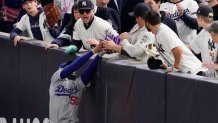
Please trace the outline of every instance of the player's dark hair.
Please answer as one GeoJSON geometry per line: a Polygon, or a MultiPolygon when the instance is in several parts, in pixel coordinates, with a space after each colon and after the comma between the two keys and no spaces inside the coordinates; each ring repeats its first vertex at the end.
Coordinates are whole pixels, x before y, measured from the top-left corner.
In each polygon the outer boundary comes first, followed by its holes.
{"type": "Polygon", "coordinates": [[[71,17],[70,21],[67,25],[66,28],[70,29],[71,31],[73,29],[74,25],[76,22],[77,21],[74,16],[74,10],[78,10],[78,4],[76,3],[72,6],[71,13],[71,17]]]}
{"type": "Polygon", "coordinates": [[[159,13],[155,12],[157,11],[151,10],[149,11],[147,11],[144,16],[144,20],[151,24],[152,26],[153,24],[153,26],[161,23],[161,19],[159,13]]]}

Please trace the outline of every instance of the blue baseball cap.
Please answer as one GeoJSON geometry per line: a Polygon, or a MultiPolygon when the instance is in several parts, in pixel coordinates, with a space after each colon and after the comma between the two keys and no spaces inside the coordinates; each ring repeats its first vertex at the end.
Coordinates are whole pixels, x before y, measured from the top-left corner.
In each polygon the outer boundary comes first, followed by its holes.
{"type": "Polygon", "coordinates": [[[145,3],[139,3],[134,7],[134,11],[130,13],[129,12],[129,16],[133,16],[144,17],[144,15],[147,11],[152,10],[151,6],[149,4],[145,3]]]}

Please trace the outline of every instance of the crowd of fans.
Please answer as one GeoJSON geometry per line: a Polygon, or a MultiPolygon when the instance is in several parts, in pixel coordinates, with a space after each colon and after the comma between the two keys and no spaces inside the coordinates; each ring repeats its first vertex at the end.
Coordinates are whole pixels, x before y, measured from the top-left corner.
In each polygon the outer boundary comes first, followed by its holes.
{"type": "Polygon", "coordinates": [[[46,19],[43,8],[49,1],[31,0],[1,0],[1,8],[7,6],[19,10],[20,12],[16,19],[10,22],[1,15],[0,29],[1,31],[10,33],[10,39],[14,41],[14,45],[16,46],[18,42],[22,40],[22,35],[35,39],[45,41],[49,43],[46,48],[58,48],[64,46],[68,46],[65,53],[73,54],[79,51],[82,47],[87,50],[91,50],[96,46],[100,44],[104,47],[105,52],[109,54],[115,52],[137,60],[143,61],[146,63],[150,56],[152,56],[163,61],[161,66],[170,67],[172,71],[176,71],[207,76],[212,78],[217,77],[217,71],[216,67],[211,67],[217,64],[217,45],[215,42],[217,33],[215,28],[214,33],[208,30],[211,24],[215,23],[218,18],[218,0],[201,0],[197,1],[193,0],[170,0],[166,1],[156,0],[133,0],[118,0],[55,0],[50,2],[58,6],[60,13],[59,20],[55,26],[51,27],[46,24],[46,19]],[[197,55],[200,55],[197,60],[197,55]]]}
{"type": "Polygon", "coordinates": [[[10,33],[10,39],[14,42],[14,47],[26,36],[35,39],[47,42],[46,49],[51,48],[57,48],[67,46],[65,53],[70,54],[76,54],[82,47],[89,52],[73,61],[62,64],[58,70],[53,75],[51,79],[50,94],[50,119],[52,123],[69,122],[78,123],[78,117],[77,117],[79,102],[84,87],[89,86],[89,80],[101,57],[105,54],[117,53],[142,62],[147,63],[150,69],[167,69],[168,73],[172,71],[204,76],[217,79],[218,73],[218,0],[197,1],[191,0],[170,0],[166,1],[156,0],[146,0],[142,1],[132,0],[55,0],[50,2],[57,6],[60,12],[59,21],[52,27],[48,25],[46,16],[43,7],[48,4],[44,1],[34,0],[1,0],[0,31],[10,33]],[[90,65],[81,76],[73,80],[71,75],[80,67],[87,62],[90,57],[96,53],[98,54],[90,65]],[[5,8],[20,12],[12,17],[5,15],[5,8]],[[195,55],[200,55],[199,59],[195,55]],[[68,94],[62,93],[67,92],[68,94]]]}

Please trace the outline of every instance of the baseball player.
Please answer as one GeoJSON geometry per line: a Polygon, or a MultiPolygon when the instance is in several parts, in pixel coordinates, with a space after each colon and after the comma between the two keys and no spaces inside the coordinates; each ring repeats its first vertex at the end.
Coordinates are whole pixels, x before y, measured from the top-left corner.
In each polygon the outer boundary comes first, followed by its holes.
{"type": "Polygon", "coordinates": [[[104,41],[103,44],[104,48],[108,49],[113,50],[123,55],[126,55],[130,57],[135,58],[142,61],[147,62],[147,60],[149,56],[148,52],[147,54],[148,45],[154,43],[154,35],[145,28],[145,22],[143,18],[143,17],[146,12],[147,11],[151,10],[151,8],[148,4],[144,3],[139,3],[135,6],[134,11],[134,13],[133,13],[136,18],[136,20],[137,24],[133,27],[129,33],[125,32],[121,34],[119,36],[121,40],[121,45],[115,44],[114,41],[108,40],[110,41],[104,41]]]}
{"type": "Polygon", "coordinates": [[[90,85],[89,81],[91,76],[99,61],[104,53],[98,51],[101,51],[102,45],[100,44],[90,51],[78,58],[72,62],[67,62],[60,65],[60,69],[55,72],[52,77],[49,91],[50,95],[50,112],[49,110],[50,123],[78,123],[79,121],[78,116],[77,118],[78,113],[78,109],[80,102],[81,97],[83,88],[90,86],[90,85]],[[78,69],[84,64],[86,63],[91,56],[98,52],[99,52],[97,56],[94,59],[86,70],[82,73],[80,77],[74,79],[75,76],[71,75],[73,73],[78,69]]]}
{"type": "Polygon", "coordinates": [[[10,35],[10,39],[14,41],[14,46],[18,45],[17,44],[22,38],[19,34],[22,32],[27,31],[28,34],[30,38],[33,38],[38,40],[42,40],[46,41],[50,43],[54,38],[52,37],[57,37],[55,36],[59,35],[59,31],[57,31],[57,28],[48,28],[48,26],[45,26],[45,22],[46,18],[44,13],[42,9],[36,9],[39,7],[37,7],[38,5],[37,0],[22,0],[22,4],[23,8],[27,11],[27,14],[24,15],[18,23],[16,27],[11,31],[10,35]]]}
{"type": "Polygon", "coordinates": [[[155,34],[156,39],[155,43],[158,51],[164,60],[168,65],[168,66],[172,67],[171,71],[180,71],[184,73],[196,74],[201,75],[199,74],[207,70],[202,67],[202,62],[197,59],[194,55],[185,45],[178,37],[169,27],[162,23],[161,22],[160,18],[158,13],[154,11],[150,11],[144,16],[145,18],[145,24],[148,30],[151,30],[152,33],[155,34]],[[169,35],[170,33],[170,37],[169,35]]]}
{"type": "Polygon", "coordinates": [[[194,29],[192,29],[188,26],[186,24],[180,17],[179,10],[181,10],[182,9],[186,14],[191,16],[192,17],[196,18],[196,15],[191,15],[191,13],[193,13],[197,11],[198,7],[198,5],[196,1],[192,0],[169,0],[168,2],[164,3],[162,3],[160,7],[160,11],[165,11],[168,15],[168,16],[176,21],[176,23],[178,31],[179,38],[186,44],[188,45],[195,39],[197,35],[197,31],[194,29]]]}
{"type": "MultiPolygon", "coordinates": [[[[199,26],[203,28],[199,34],[198,34],[196,39],[191,43],[190,47],[193,52],[197,54],[200,54],[201,52],[201,58],[203,63],[207,64],[210,63],[214,63],[214,62],[211,56],[210,57],[210,52],[215,51],[215,45],[212,40],[212,38],[210,34],[206,29],[213,21],[213,9],[211,7],[204,5],[203,5],[199,7],[196,13],[197,15],[197,22],[199,26]]],[[[205,73],[207,77],[215,77],[215,70],[210,69],[205,73]]]]}

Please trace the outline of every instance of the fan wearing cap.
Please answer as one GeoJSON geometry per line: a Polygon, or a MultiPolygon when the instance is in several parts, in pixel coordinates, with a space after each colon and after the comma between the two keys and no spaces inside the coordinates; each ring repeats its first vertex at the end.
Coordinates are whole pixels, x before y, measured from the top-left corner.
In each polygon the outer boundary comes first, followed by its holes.
{"type": "Polygon", "coordinates": [[[45,25],[46,16],[41,8],[38,8],[38,1],[36,0],[23,0],[22,2],[22,6],[27,12],[27,14],[23,15],[21,19],[16,26],[11,32],[10,35],[10,39],[14,41],[14,45],[15,47],[20,40],[21,42],[22,37],[20,34],[25,31],[26,31],[29,37],[35,39],[45,41],[49,43],[54,39],[52,38],[58,35],[58,30],[57,32],[56,28],[51,28],[51,29],[46,26],[45,25]]]}
{"type": "Polygon", "coordinates": [[[131,30],[128,34],[128,32],[121,33],[119,37],[120,37],[121,41],[121,45],[118,45],[116,44],[112,41],[105,41],[103,42],[103,46],[107,49],[113,50],[123,55],[129,56],[129,57],[146,62],[148,58],[149,57],[147,53],[148,45],[153,43],[154,41],[154,35],[145,28],[145,22],[143,17],[146,12],[150,10],[151,10],[151,8],[148,4],[144,3],[138,3],[135,7],[133,13],[128,13],[132,16],[135,16],[135,19],[137,23],[131,30]]]}
{"type": "MultiPolygon", "coordinates": [[[[210,26],[209,26],[206,28],[209,32],[211,36],[214,43],[218,44],[218,21],[215,21],[211,23],[210,26]]],[[[215,69],[216,71],[216,75],[218,75],[218,52],[216,48],[216,53],[211,55],[214,55],[215,61],[216,59],[215,63],[211,63],[205,64],[203,65],[208,68],[215,69]]]]}
{"type": "Polygon", "coordinates": [[[81,98],[82,92],[84,88],[90,86],[90,79],[93,75],[94,71],[98,64],[98,63],[101,59],[104,52],[101,52],[102,46],[102,44],[100,44],[90,51],[74,60],[75,61],[71,61],[61,64],[58,70],[52,75],[50,87],[49,92],[50,96],[49,111],[49,115],[50,123],[79,123],[78,114],[78,110],[81,98]],[[89,59],[92,56],[98,52],[98,54],[92,61],[86,70],[78,77],[75,77],[78,75],[75,75],[75,71],[85,64],[89,59]]]}
{"type": "MultiPolygon", "coordinates": [[[[204,5],[203,5],[198,8],[198,10],[194,13],[197,14],[197,22],[199,26],[203,28],[197,36],[195,40],[192,41],[190,45],[190,49],[196,54],[200,54],[201,52],[201,58],[203,63],[207,64],[211,63],[215,63],[210,55],[210,51],[211,52],[215,50],[215,46],[212,40],[212,38],[210,34],[206,29],[213,21],[213,9],[211,7],[204,5]]],[[[211,69],[205,73],[207,77],[215,77],[215,71],[211,69]]]]}
{"type": "Polygon", "coordinates": [[[78,3],[78,8],[80,16],[80,19],[76,22],[74,27],[75,31],[75,33],[72,38],[72,45],[74,45],[76,46],[78,50],[77,51],[83,46],[86,50],[91,50],[93,47],[94,46],[98,45],[100,41],[105,40],[107,34],[112,34],[110,35],[118,36],[119,35],[116,30],[113,29],[109,22],[106,21],[94,15],[94,7],[93,3],[89,0],[80,0],[78,3]]]}

